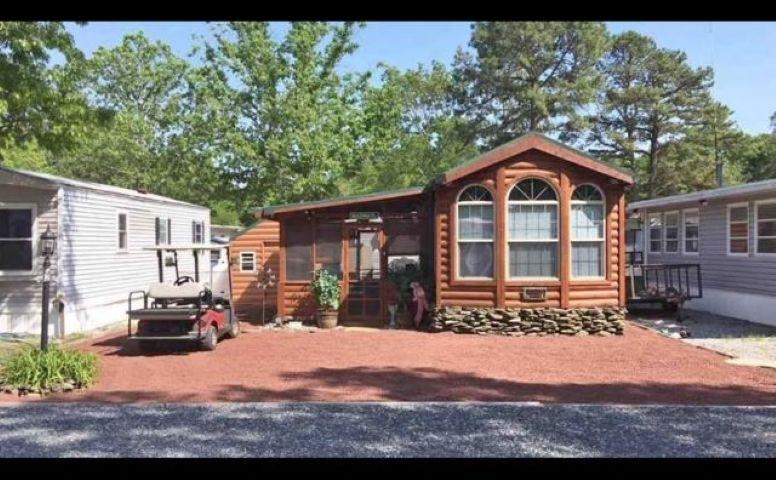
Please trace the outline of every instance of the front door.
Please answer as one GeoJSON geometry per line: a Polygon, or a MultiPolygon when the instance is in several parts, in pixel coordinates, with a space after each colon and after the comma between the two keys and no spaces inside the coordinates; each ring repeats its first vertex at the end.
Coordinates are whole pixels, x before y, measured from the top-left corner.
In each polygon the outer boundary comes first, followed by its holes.
{"type": "Polygon", "coordinates": [[[384,274],[382,267],[383,233],[379,227],[349,226],[346,228],[347,240],[347,250],[346,254],[347,264],[345,281],[346,285],[345,300],[345,320],[350,323],[380,325],[382,321],[383,304],[382,291],[382,285],[384,274]]]}

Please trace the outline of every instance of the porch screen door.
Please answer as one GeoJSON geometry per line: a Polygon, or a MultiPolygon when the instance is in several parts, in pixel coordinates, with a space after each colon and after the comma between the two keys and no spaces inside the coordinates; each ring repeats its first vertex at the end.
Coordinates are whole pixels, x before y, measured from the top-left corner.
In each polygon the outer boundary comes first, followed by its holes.
{"type": "Polygon", "coordinates": [[[382,304],[381,290],[383,273],[381,267],[382,250],[380,230],[373,228],[355,227],[348,232],[348,291],[346,301],[347,321],[362,321],[372,323],[377,323],[381,320],[382,304]]]}

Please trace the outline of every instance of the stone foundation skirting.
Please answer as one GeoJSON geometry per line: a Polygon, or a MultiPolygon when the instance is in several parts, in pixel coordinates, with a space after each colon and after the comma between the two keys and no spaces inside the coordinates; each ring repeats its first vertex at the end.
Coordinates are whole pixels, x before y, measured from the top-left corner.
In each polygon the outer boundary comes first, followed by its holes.
{"type": "Polygon", "coordinates": [[[513,336],[576,335],[593,335],[606,336],[623,334],[626,308],[574,308],[570,309],[552,308],[501,308],[437,307],[431,311],[432,321],[431,332],[451,331],[457,333],[488,334],[497,334],[513,336]]]}

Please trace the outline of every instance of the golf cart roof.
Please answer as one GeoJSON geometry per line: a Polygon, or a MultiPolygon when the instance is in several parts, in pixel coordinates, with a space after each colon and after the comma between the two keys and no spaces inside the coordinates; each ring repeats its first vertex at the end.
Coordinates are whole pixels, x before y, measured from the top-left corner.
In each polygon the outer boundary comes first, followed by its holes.
{"type": "Polygon", "coordinates": [[[166,245],[161,245],[146,247],[142,250],[151,251],[184,251],[207,250],[220,250],[227,247],[229,245],[219,244],[170,244],[166,245]]]}

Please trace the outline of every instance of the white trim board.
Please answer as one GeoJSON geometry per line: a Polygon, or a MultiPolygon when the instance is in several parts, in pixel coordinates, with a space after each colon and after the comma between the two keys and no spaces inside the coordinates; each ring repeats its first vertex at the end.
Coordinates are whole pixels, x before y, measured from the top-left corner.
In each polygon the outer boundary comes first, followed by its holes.
{"type": "Polygon", "coordinates": [[[709,312],[716,314],[745,320],[765,325],[776,326],[776,296],[752,294],[719,289],[703,288],[703,298],[690,300],[686,305],[686,309],[709,312]]]}

